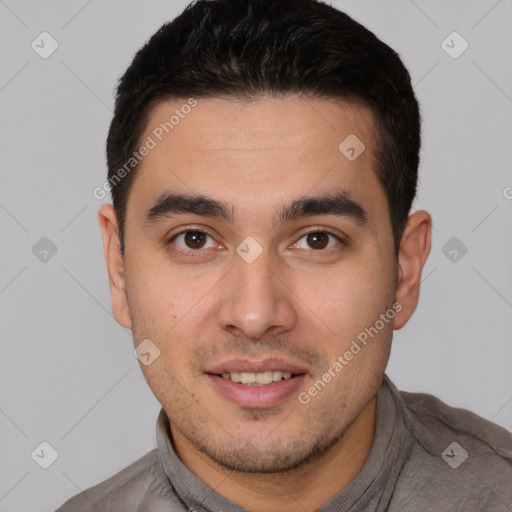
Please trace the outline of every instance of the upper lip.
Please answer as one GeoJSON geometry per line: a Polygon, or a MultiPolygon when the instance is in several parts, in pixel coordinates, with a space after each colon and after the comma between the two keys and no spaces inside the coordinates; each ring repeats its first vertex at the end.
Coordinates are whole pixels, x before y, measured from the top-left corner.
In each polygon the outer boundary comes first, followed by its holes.
{"type": "Polygon", "coordinates": [[[207,369],[206,373],[213,374],[219,374],[235,372],[258,373],[269,371],[277,371],[288,372],[294,374],[302,374],[308,372],[303,368],[298,366],[277,358],[268,358],[257,361],[252,361],[248,359],[233,359],[219,364],[208,369],[207,369]]]}

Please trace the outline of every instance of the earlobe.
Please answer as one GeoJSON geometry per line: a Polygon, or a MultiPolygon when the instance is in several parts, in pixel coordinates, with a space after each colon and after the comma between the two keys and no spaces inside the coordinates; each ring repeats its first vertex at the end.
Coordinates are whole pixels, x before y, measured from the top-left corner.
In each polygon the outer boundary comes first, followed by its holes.
{"type": "Polygon", "coordinates": [[[398,256],[398,271],[399,275],[396,293],[396,299],[402,306],[402,310],[396,315],[394,328],[397,330],[402,328],[407,322],[414,312],[418,304],[422,270],[431,249],[431,237],[432,219],[429,213],[424,210],[420,210],[410,215],[402,240],[398,256]]]}
{"type": "Polygon", "coordinates": [[[125,327],[131,329],[131,321],[127,299],[125,285],[125,277],[123,257],[121,253],[121,246],[117,218],[112,204],[104,204],[100,209],[98,213],[98,218],[103,241],[103,246],[108,275],[112,301],[112,309],[114,316],[119,323],[125,327]]]}

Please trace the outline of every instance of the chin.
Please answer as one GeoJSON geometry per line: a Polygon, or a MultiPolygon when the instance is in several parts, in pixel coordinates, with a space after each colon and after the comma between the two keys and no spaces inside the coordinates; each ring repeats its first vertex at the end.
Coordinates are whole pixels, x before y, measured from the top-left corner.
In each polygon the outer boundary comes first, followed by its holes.
{"type": "Polygon", "coordinates": [[[311,431],[285,435],[285,439],[269,439],[268,435],[262,436],[258,439],[253,432],[249,432],[247,438],[237,439],[230,438],[222,442],[212,442],[211,438],[200,441],[196,439],[192,441],[199,450],[220,466],[228,470],[244,473],[259,473],[263,474],[282,473],[296,469],[318,459],[338,442],[343,435],[343,432],[320,433],[314,438],[311,431]]]}

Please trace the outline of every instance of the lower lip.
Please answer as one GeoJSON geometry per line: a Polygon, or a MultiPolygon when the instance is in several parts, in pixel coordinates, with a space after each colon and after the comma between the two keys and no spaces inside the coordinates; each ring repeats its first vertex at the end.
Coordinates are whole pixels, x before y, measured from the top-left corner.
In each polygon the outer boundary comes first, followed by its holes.
{"type": "Polygon", "coordinates": [[[296,391],[304,381],[306,374],[302,374],[288,379],[261,386],[252,386],[234,382],[217,375],[207,374],[207,376],[215,387],[227,398],[236,404],[241,407],[260,408],[265,408],[277,405],[296,391]]]}

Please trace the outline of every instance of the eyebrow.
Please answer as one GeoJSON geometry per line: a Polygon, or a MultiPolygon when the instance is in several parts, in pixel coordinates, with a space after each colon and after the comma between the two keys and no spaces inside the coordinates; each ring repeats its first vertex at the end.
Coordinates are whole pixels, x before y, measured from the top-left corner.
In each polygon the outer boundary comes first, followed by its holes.
{"type": "MultiPolygon", "coordinates": [[[[351,198],[347,191],[337,191],[339,192],[324,195],[301,198],[293,201],[288,205],[283,206],[277,217],[277,224],[281,224],[304,217],[318,215],[332,215],[347,218],[362,228],[368,226],[368,215],[365,209],[351,198]]],[[[159,197],[154,205],[146,212],[145,221],[147,225],[161,221],[177,214],[193,214],[206,217],[219,219],[232,223],[234,216],[234,205],[202,195],[193,195],[169,193],[164,193],[159,197]]]]}

